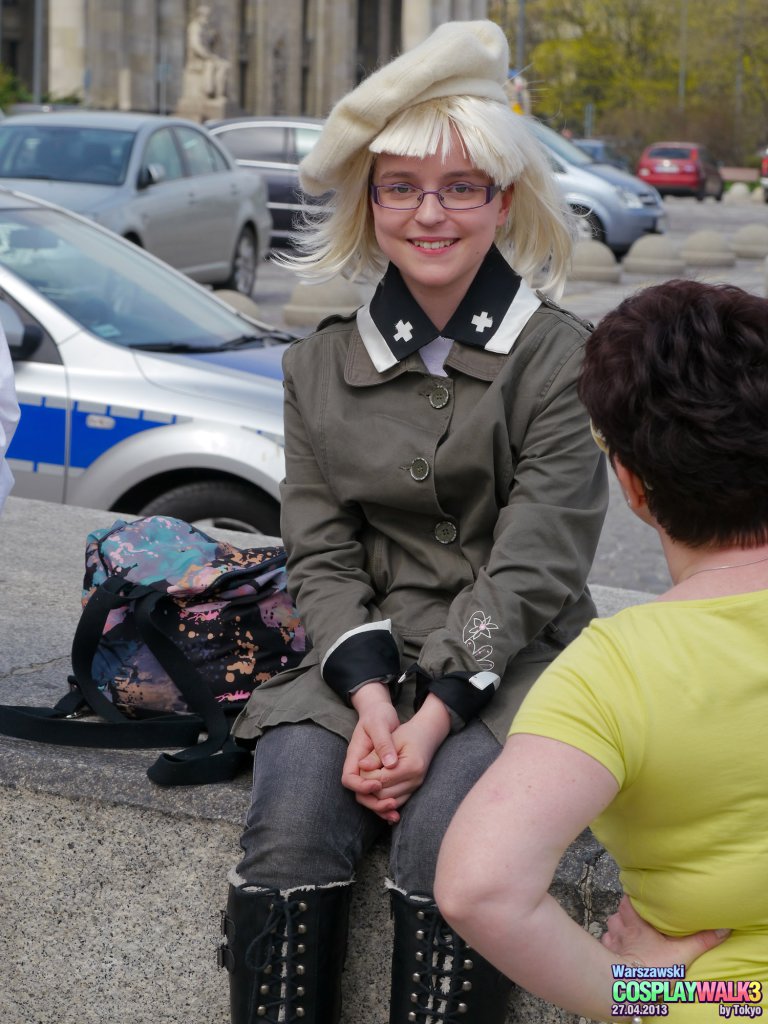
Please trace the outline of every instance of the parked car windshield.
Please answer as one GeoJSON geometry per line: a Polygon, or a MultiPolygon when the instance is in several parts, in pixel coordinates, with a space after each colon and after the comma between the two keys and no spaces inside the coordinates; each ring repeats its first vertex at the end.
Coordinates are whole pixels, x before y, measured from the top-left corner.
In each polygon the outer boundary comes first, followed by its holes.
{"type": "Polygon", "coordinates": [[[595,163],[592,157],[580,149],[566,138],[542,123],[534,120],[528,122],[541,142],[568,164],[579,166],[587,166],[595,163]]]}
{"type": "Polygon", "coordinates": [[[89,127],[33,125],[27,124],[14,125],[11,119],[0,125],[0,178],[44,179],[87,184],[119,185],[124,181],[135,133],[130,131],[89,127]]]}
{"type": "Polygon", "coordinates": [[[656,146],[649,149],[647,156],[655,158],[684,159],[690,157],[691,149],[688,147],[662,146],[656,146]]]}
{"type": "Polygon", "coordinates": [[[40,209],[0,209],[0,264],[30,285],[84,328],[107,341],[126,346],[173,346],[210,349],[215,344],[235,341],[243,335],[246,322],[213,301],[202,289],[120,238],[54,210],[40,209]]]}

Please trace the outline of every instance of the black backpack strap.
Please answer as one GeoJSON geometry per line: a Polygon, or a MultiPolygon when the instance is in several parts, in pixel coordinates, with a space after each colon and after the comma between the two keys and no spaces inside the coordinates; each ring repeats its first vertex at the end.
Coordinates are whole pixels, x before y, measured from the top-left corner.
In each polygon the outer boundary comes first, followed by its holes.
{"type": "Polygon", "coordinates": [[[117,577],[111,577],[99,586],[90,597],[79,620],[73,641],[72,654],[74,676],[68,677],[72,689],[52,708],[17,706],[0,706],[0,733],[17,738],[67,746],[127,749],[161,748],[165,746],[185,746],[195,743],[204,727],[203,719],[196,715],[179,715],[171,713],[145,714],[138,718],[128,718],[102,692],[92,675],[92,664],[109,612],[131,600],[160,595],[153,589],[136,585],[117,577]],[[85,711],[97,714],[105,721],[87,722],[79,720],[85,711]]]}
{"type": "Polygon", "coordinates": [[[248,770],[252,762],[252,753],[239,746],[230,735],[225,741],[220,751],[201,756],[197,754],[199,747],[192,747],[173,755],[163,753],[147,771],[149,779],[159,785],[165,786],[210,784],[229,780],[248,770]]]}
{"type": "Polygon", "coordinates": [[[72,665],[77,687],[91,710],[108,722],[123,724],[129,719],[105,696],[93,678],[92,671],[93,660],[102,637],[109,613],[114,609],[127,603],[155,593],[152,589],[127,582],[118,576],[112,576],[96,588],[86,603],[76,629],[72,647],[72,665]]]}
{"type": "Polygon", "coordinates": [[[0,707],[0,733],[18,738],[76,747],[153,749],[166,746],[185,748],[174,754],[162,754],[146,773],[158,785],[196,785],[229,780],[248,768],[252,754],[236,744],[230,735],[230,720],[201,675],[152,617],[153,610],[167,595],[152,588],[134,584],[117,576],[107,579],[91,594],[78,623],[72,647],[73,676],[69,679],[72,689],[52,709],[17,706],[0,707]],[[110,611],[132,601],[138,634],[181,692],[193,714],[145,714],[138,718],[128,718],[107,698],[93,678],[92,666],[110,611]],[[80,720],[84,711],[97,713],[104,721],[86,722],[80,720]],[[204,742],[197,742],[202,731],[208,735],[204,742]]]}
{"type": "Polygon", "coordinates": [[[231,779],[248,767],[251,758],[249,753],[236,745],[230,736],[230,721],[202,676],[153,618],[153,610],[166,595],[153,590],[136,602],[134,610],[137,629],[143,641],[173,681],[190,707],[203,721],[207,739],[171,755],[163,753],[147,772],[150,779],[160,785],[193,785],[211,783],[231,779]]]}
{"type": "Polygon", "coordinates": [[[73,695],[68,695],[53,708],[6,705],[0,707],[0,734],[22,739],[73,747],[127,749],[155,749],[167,746],[182,746],[194,743],[203,728],[203,722],[196,716],[160,715],[152,718],[132,720],[126,718],[121,722],[89,722],[81,720],[79,714],[73,716],[61,710],[61,704],[73,695]]]}

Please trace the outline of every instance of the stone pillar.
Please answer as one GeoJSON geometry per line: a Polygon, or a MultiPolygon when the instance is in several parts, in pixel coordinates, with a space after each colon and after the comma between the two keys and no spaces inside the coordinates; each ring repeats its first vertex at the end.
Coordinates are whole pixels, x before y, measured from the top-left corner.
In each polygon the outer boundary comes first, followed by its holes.
{"type": "Polygon", "coordinates": [[[279,19],[274,16],[274,0],[258,0],[247,3],[247,18],[246,22],[248,63],[246,78],[245,104],[247,113],[289,115],[302,114],[302,87],[304,48],[303,0],[281,0],[279,19]]]}
{"type": "Polygon", "coordinates": [[[400,51],[400,39],[394,39],[392,33],[392,0],[382,0],[378,7],[378,48],[379,64],[382,64],[400,51]]]}
{"type": "Polygon", "coordinates": [[[129,17],[123,10],[122,27],[122,57],[118,78],[120,85],[117,108],[124,110],[153,111],[156,106],[156,67],[158,59],[157,34],[157,0],[131,0],[129,17]]]}
{"type": "Polygon", "coordinates": [[[187,4],[184,0],[156,0],[157,4],[156,18],[155,85],[155,101],[152,109],[156,109],[162,114],[171,113],[176,107],[181,95],[186,44],[187,4]]]}
{"type": "MultiPolygon", "coordinates": [[[[90,81],[89,92],[90,106],[101,109],[114,109],[118,106],[121,72],[127,68],[123,42],[124,21],[122,0],[87,0],[87,51],[86,66],[90,81]]],[[[124,95],[130,91],[129,81],[123,73],[122,88],[124,95]]]]}
{"type": "Polygon", "coordinates": [[[49,28],[48,33],[48,91],[54,96],[80,95],[85,97],[86,41],[86,5],[84,0],[58,0],[58,2],[48,5],[49,28]]]}
{"type": "Polygon", "coordinates": [[[471,20],[473,16],[472,4],[472,0],[454,0],[453,5],[453,20],[471,20]]]}
{"type": "Polygon", "coordinates": [[[355,69],[355,58],[357,43],[357,5],[353,0],[312,0],[308,5],[307,40],[309,62],[306,101],[307,113],[312,116],[325,117],[334,103],[356,84],[355,69]]]}
{"type": "Polygon", "coordinates": [[[432,29],[432,3],[428,0],[402,0],[402,47],[403,51],[409,50],[422,41],[429,35],[432,29]]]}

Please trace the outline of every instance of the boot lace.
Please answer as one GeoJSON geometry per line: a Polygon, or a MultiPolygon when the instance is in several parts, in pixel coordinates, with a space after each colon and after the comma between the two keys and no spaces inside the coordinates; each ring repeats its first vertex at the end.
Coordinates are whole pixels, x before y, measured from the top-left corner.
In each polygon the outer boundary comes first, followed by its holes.
{"type": "Polygon", "coordinates": [[[307,903],[299,896],[287,898],[274,891],[265,926],[249,945],[245,954],[246,964],[254,971],[254,982],[250,1000],[249,1021],[263,1021],[267,1024],[291,1024],[302,1020],[305,1015],[303,1000],[305,993],[304,981],[305,967],[303,961],[307,926],[300,920],[307,910],[307,903]]]}
{"type": "Polygon", "coordinates": [[[415,970],[411,978],[412,983],[411,1000],[413,1006],[408,1015],[408,1021],[423,1024],[459,1024],[468,1010],[467,995],[473,987],[469,976],[474,966],[471,951],[457,934],[445,922],[434,903],[426,903],[416,911],[419,924],[416,932],[417,946],[415,970]]]}

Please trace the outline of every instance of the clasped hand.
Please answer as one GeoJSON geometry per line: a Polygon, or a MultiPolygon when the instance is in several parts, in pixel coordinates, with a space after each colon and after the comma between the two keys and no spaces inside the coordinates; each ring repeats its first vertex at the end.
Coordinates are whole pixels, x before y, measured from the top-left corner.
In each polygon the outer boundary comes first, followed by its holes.
{"type": "Polygon", "coordinates": [[[395,824],[400,818],[398,810],[423,782],[435,753],[450,731],[450,717],[442,701],[430,694],[418,712],[407,722],[401,723],[384,684],[372,681],[353,694],[352,703],[360,716],[349,744],[342,774],[342,784],[356,794],[357,802],[373,811],[390,824],[395,824]]]}

